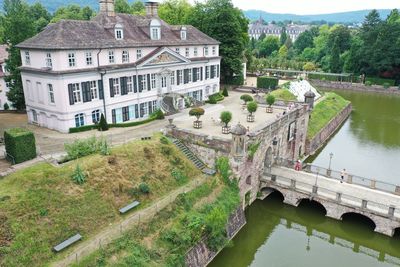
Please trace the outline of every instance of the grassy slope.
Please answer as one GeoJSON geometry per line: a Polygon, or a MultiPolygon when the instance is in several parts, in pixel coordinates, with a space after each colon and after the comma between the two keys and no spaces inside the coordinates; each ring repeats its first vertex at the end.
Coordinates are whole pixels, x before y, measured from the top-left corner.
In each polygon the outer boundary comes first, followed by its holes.
{"type": "Polygon", "coordinates": [[[0,266],[42,266],[53,259],[55,255],[51,251],[52,247],[79,231],[86,238],[112,222],[119,220],[118,209],[136,199],[142,201],[142,207],[182,184],[172,177],[171,172],[172,168],[179,168],[189,177],[193,178],[201,174],[172,144],[166,145],[161,145],[158,139],[151,141],[138,141],[112,150],[112,156],[91,155],[78,161],[88,175],[87,181],[84,185],[80,186],[72,182],[71,177],[72,172],[76,165],[75,161],[60,168],[56,168],[48,164],[41,164],[19,171],[0,180],[0,266]],[[128,193],[132,187],[137,186],[144,181],[150,186],[151,192],[148,196],[134,197],[128,193]],[[161,147],[169,147],[170,155],[161,152],[161,147]],[[109,164],[109,158],[116,158],[115,163],[109,164]],[[146,152],[145,147],[149,148],[146,152]]]}
{"type": "Polygon", "coordinates": [[[292,94],[289,90],[285,89],[278,89],[273,91],[269,94],[274,95],[277,100],[282,100],[286,102],[290,101],[294,101],[297,100],[296,96],[292,94]]]}
{"type": "Polygon", "coordinates": [[[330,92],[324,96],[324,99],[317,103],[312,112],[308,127],[307,138],[311,139],[331,120],[345,107],[351,102],[346,100],[340,96],[334,93],[330,92]]]}
{"type": "MultiPolygon", "coordinates": [[[[205,235],[213,236],[210,232],[210,222],[216,227],[215,222],[219,220],[220,216],[228,216],[238,204],[239,200],[238,191],[233,187],[224,184],[218,178],[214,178],[201,186],[186,194],[182,195],[169,207],[160,212],[150,223],[142,225],[138,228],[130,231],[123,237],[115,241],[109,245],[87,257],[73,267],[116,266],[183,266],[184,258],[187,251],[205,235]]],[[[225,229],[226,218],[223,218],[218,228],[225,229]]]]}

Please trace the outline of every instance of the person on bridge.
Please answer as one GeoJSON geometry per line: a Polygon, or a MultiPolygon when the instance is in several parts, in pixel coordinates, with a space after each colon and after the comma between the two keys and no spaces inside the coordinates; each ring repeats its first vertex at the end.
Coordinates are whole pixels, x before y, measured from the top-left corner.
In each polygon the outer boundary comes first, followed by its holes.
{"type": "Polygon", "coordinates": [[[295,169],[296,171],[300,171],[302,166],[301,165],[300,159],[299,161],[298,159],[295,165],[295,169]]]}
{"type": "Polygon", "coordinates": [[[347,169],[343,169],[341,173],[341,179],[340,183],[343,183],[345,175],[346,176],[347,175],[346,170],[347,169]]]}

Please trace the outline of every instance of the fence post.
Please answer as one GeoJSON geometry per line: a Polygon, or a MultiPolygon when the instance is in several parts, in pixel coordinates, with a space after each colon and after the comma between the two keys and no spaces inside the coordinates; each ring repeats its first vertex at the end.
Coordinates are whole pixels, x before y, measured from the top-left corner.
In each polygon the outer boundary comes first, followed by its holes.
{"type": "Polygon", "coordinates": [[[341,202],[342,194],[342,193],[337,192],[336,195],[336,200],[337,202],[341,202]]]}
{"type": "Polygon", "coordinates": [[[312,193],[315,194],[317,194],[318,190],[318,186],[316,186],[314,185],[312,189],[312,193]]]}
{"type": "Polygon", "coordinates": [[[348,180],[346,181],[350,184],[352,184],[352,180],[353,176],[352,175],[348,175],[348,180]]]}
{"type": "Polygon", "coordinates": [[[376,180],[371,180],[370,188],[371,187],[373,189],[377,188],[376,187],[376,180]]]}
{"type": "Polygon", "coordinates": [[[395,207],[394,206],[390,206],[389,208],[389,212],[388,213],[390,217],[394,217],[395,207]]]}

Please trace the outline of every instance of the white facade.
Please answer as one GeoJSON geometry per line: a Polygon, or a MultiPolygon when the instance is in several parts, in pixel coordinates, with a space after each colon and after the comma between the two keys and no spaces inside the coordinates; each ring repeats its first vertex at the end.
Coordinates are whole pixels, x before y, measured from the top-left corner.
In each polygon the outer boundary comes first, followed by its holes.
{"type": "Polygon", "coordinates": [[[9,92],[9,88],[8,85],[5,80],[5,76],[7,75],[6,68],[5,60],[8,58],[8,54],[6,45],[0,45],[0,110],[4,110],[4,106],[7,102],[9,109],[13,109],[12,107],[12,103],[8,100],[7,96],[7,92],[9,92]]]}
{"type": "Polygon", "coordinates": [[[145,119],[152,112],[159,108],[164,94],[173,93],[187,95],[201,101],[206,100],[208,95],[219,91],[219,81],[220,61],[218,45],[193,45],[154,47],[133,47],[113,49],[75,50],[55,50],[21,49],[22,65],[22,78],[29,122],[35,124],[62,132],[69,132],[69,128],[91,125],[100,118],[100,114],[104,113],[108,123],[122,123],[145,119]]]}

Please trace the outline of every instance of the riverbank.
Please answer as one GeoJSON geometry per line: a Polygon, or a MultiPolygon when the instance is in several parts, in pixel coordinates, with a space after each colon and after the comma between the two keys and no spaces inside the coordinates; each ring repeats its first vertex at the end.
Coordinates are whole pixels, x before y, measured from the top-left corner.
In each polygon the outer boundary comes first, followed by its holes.
{"type": "Polygon", "coordinates": [[[329,81],[315,80],[310,80],[310,83],[315,87],[320,87],[329,89],[346,91],[365,92],[375,93],[386,94],[392,94],[399,95],[400,97],[400,87],[392,86],[388,88],[386,88],[383,86],[378,85],[374,85],[368,86],[360,83],[338,82],[329,81]]]}
{"type": "Polygon", "coordinates": [[[315,153],[344,122],[348,117],[351,113],[352,109],[351,103],[335,93],[327,92],[322,100],[316,104],[314,108],[311,113],[308,128],[307,135],[305,152],[307,155],[311,155],[315,153]]]}

